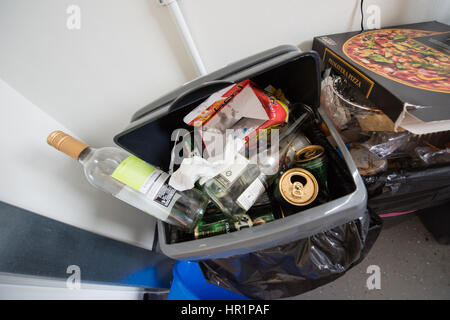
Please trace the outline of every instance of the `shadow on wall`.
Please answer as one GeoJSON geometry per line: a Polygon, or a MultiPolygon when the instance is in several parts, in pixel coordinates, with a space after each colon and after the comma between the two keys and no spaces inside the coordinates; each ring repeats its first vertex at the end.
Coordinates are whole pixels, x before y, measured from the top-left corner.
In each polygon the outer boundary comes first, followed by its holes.
{"type": "MultiPolygon", "coordinates": [[[[77,212],[70,208],[72,217],[70,219],[72,223],[83,221],[85,229],[87,225],[102,225],[104,231],[107,225],[110,230],[121,229],[123,225],[128,225],[128,240],[135,245],[151,249],[153,245],[153,235],[155,231],[155,226],[154,221],[143,212],[117,199],[113,196],[98,189],[91,185],[85,178],[82,167],[75,161],[69,158],[59,161],[57,165],[48,167],[48,163],[55,162],[55,159],[62,160],[54,154],[59,151],[47,146],[44,139],[45,146],[36,147],[35,151],[29,149],[27,154],[23,154],[20,158],[24,167],[40,168],[42,177],[48,177],[50,181],[58,183],[57,190],[53,189],[52,184],[48,185],[48,197],[40,200],[48,203],[47,211],[51,211],[52,203],[59,202],[60,214],[64,215],[68,213],[63,211],[65,206],[77,206],[78,210],[89,210],[89,214],[81,211],[76,218],[77,212]],[[70,196],[64,194],[66,191],[70,196]]],[[[111,237],[111,234],[95,230],[95,232],[107,237],[111,237]]],[[[57,220],[67,221],[67,217],[63,218],[57,220]]]]}
{"type": "MultiPolygon", "coordinates": [[[[321,36],[326,34],[341,33],[346,32],[355,31],[359,30],[360,26],[360,21],[361,17],[360,12],[360,1],[362,0],[355,0],[355,2],[351,15],[352,19],[348,19],[342,20],[342,25],[343,27],[346,23],[348,25],[347,26],[341,30],[337,30],[328,32],[324,34],[317,34],[314,36],[321,36]],[[358,27],[355,29],[354,25],[358,27]]],[[[308,40],[304,41],[297,45],[298,48],[303,51],[308,51],[312,49],[312,47],[313,39],[308,40]]],[[[364,8],[368,7],[365,3],[364,8]]]]}
{"type": "Polygon", "coordinates": [[[164,36],[177,62],[179,67],[185,78],[190,80],[196,78],[198,75],[189,53],[186,48],[183,41],[184,41],[180,34],[176,25],[168,9],[164,6],[158,4],[158,1],[152,0],[147,0],[150,15],[157,21],[160,27],[160,31],[164,36]]]}
{"type": "Polygon", "coordinates": [[[308,41],[304,41],[300,43],[297,47],[302,51],[308,51],[312,49],[312,45],[313,41],[311,40],[306,40],[308,41]]]}

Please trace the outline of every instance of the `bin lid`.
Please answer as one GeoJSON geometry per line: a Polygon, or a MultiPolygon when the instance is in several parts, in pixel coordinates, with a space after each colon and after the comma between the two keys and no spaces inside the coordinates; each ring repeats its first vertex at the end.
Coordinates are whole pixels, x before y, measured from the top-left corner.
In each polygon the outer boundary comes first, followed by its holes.
{"type": "Polygon", "coordinates": [[[143,117],[159,107],[168,104],[187,91],[191,90],[211,81],[223,80],[230,76],[248,68],[289,52],[298,52],[299,50],[297,47],[289,45],[283,45],[262,52],[257,54],[240,60],[225,66],[213,72],[190,81],[168,93],[138,110],[131,118],[131,123],[143,117]]]}
{"type": "Polygon", "coordinates": [[[186,106],[200,103],[213,93],[230,85],[249,78],[253,78],[262,73],[295,60],[302,59],[309,67],[302,69],[302,78],[309,83],[308,86],[300,85],[298,90],[304,90],[309,98],[305,103],[313,107],[318,107],[320,103],[320,78],[319,57],[315,51],[301,52],[297,47],[290,45],[283,45],[262,52],[230,64],[218,70],[193,80],[177,88],[140,109],[132,116],[130,124],[121,132],[114,137],[114,142],[119,146],[153,165],[159,166],[167,170],[167,154],[165,160],[153,152],[157,147],[167,149],[164,145],[170,144],[170,136],[161,132],[172,126],[174,121],[167,121],[166,115],[174,112],[172,119],[183,118],[188,111],[182,109],[186,106]],[[149,150],[150,146],[154,150],[149,150]]]}

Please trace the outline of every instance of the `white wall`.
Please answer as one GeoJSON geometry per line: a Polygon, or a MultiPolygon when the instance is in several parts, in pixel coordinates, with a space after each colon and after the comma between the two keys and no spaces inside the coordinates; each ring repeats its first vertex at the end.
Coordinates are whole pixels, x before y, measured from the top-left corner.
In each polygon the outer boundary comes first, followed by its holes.
{"type": "MultiPolygon", "coordinates": [[[[92,214],[95,223],[97,214],[111,210],[115,212],[110,218],[114,227],[126,221],[130,228],[139,228],[142,216],[129,214],[125,207],[85,186],[77,175],[78,168],[68,164],[67,160],[41,145],[49,131],[63,126],[90,144],[96,146],[113,145],[112,137],[127,125],[132,114],[138,109],[173,88],[195,77],[196,73],[186,52],[168,11],[154,0],[0,0],[0,78],[35,105],[13,111],[11,105],[1,104],[2,117],[1,124],[13,129],[27,119],[22,126],[22,141],[31,146],[39,144],[32,157],[28,156],[14,167],[15,171],[26,165],[28,170],[42,170],[42,175],[31,175],[27,182],[30,187],[42,189],[60,185],[73,194],[68,201],[73,210],[87,215],[92,214]],[[81,7],[81,30],[71,30],[66,28],[67,8],[71,3],[81,7]],[[53,168],[56,164],[65,175],[56,176],[53,168]],[[33,122],[42,122],[42,128],[33,122]],[[70,187],[73,180],[77,187],[70,187]]],[[[360,30],[359,0],[221,0],[178,0],[208,71],[214,70],[233,61],[280,44],[294,44],[305,50],[310,49],[312,38],[317,35],[360,30]]],[[[381,26],[436,20],[450,24],[450,0],[365,0],[365,7],[375,3],[381,7],[381,26]]],[[[21,202],[28,208],[70,223],[75,221],[54,215],[62,205],[56,201],[43,205],[37,196],[21,202]]],[[[17,159],[24,153],[3,136],[1,142],[2,151],[17,159]]],[[[20,191],[20,183],[11,179],[12,188],[0,188],[0,200],[18,199],[11,190],[20,191]]],[[[95,229],[100,224],[96,223],[91,228],[95,229]]]]}
{"type": "Polygon", "coordinates": [[[0,189],[0,200],[26,209],[34,212],[114,239],[150,249],[152,248],[155,224],[155,220],[148,215],[92,187],[85,179],[81,167],[76,161],[52,148],[46,142],[46,137],[52,130],[63,130],[72,134],[67,128],[43,112],[0,79],[0,144],[1,148],[0,165],[1,170],[0,189]]]}
{"type": "MultiPolygon", "coordinates": [[[[360,0],[229,0],[225,1],[211,0],[181,0],[180,5],[186,14],[187,23],[190,25],[206,67],[210,70],[218,68],[232,61],[271,47],[282,44],[291,44],[299,46],[303,50],[310,50],[314,36],[360,30],[360,0]]],[[[365,9],[372,4],[378,5],[381,10],[381,26],[388,26],[433,20],[439,20],[445,23],[450,23],[450,1],[446,0],[364,0],[365,9]]]]}
{"type": "MultiPolygon", "coordinates": [[[[181,41],[167,8],[160,6],[156,0],[0,0],[0,77],[39,107],[92,144],[99,145],[113,144],[112,137],[127,125],[132,114],[138,109],[173,88],[195,77],[195,71],[181,41]],[[69,4],[77,4],[81,10],[81,29],[69,31],[66,26],[67,17],[66,10],[69,4]]],[[[221,0],[178,0],[207,68],[211,71],[235,60],[280,44],[300,45],[301,49],[309,49],[313,36],[360,29],[359,0],[221,0]]],[[[382,26],[437,19],[450,24],[450,0],[365,0],[366,7],[373,3],[380,5],[382,26]]]]}

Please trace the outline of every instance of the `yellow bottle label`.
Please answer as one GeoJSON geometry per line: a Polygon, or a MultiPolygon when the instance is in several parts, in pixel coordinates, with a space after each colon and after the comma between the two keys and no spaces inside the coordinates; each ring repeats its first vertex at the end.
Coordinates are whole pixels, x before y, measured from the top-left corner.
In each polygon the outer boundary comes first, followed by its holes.
{"type": "Polygon", "coordinates": [[[132,155],[123,160],[119,165],[114,171],[111,176],[115,179],[141,192],[146,193],[151,186],[155,181],[160,174],[160,170],[156,169],[142,160],[132,155]]]}

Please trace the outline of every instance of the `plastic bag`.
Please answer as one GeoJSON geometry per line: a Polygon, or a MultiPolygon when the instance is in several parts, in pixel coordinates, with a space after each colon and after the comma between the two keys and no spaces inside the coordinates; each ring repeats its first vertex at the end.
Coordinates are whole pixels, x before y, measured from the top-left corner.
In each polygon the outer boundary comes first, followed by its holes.
{"type": "Polygon", "coordinates": [[[342,130],[346,124],[350,121],[351,117],[350,113],[347,108],[337,101],[332,88],[333,84],[333,80],[332,77],[326,77],[322,82],[322,88],[321,105],[332,121],[334,125],[338,130],[342,130]]]}
{"type": "Polygon", "coordinates": [[[368,100],[354,87],[348,84],[347,80],[337,76],[326,76],[322,82],[322,86],[321,105],[335,126],[340,131],[350,129],[353,127],[358,127],[360,132],[362,128],[359,128],[358,119],[382,114],[382,112],[374,107],[372,103],[368,100]]]}
{"type": "Polygon", "coordinates": [[[414,149],[416,150],[415,151],[418,156],[424,163],[428,165],[433,164],[450,163],[450,148],[443,149],[441,150],[437,150],[430,147],[418,147],[414,149]]]}
{"type": "Polygon", "coordinates": [[[275,299],[295,296],[314,289],[338,278],[364,258],[377,238],[381,230],[382,222],[378,216],[365,212],[361,218],[321,233],[283,245],[247,254],[234,256],[229,258],[200,261],[199,264],[207,281],[211,283],[254,299],[275,299]]]}
{"type": "Polygon", "coordinates": [[[404,170],[397,170],[370,177],[364,177],[366,187],[368,191],[368,206],[375,214],[384,214],[396,212],[402,212],[427,208],[446,202],[450,201],[450,166],[426,168],[404,170]]]}
{"type": "Polygon", "coordinates": [[[350,153],[358,169],[359,173],[363,176],[368,176],[376,174],[385,171],[387,167],[387,161],[378,157],[378,156],[374,154],[368,149],[365,146],[356,144],[352,144],[350,149],[350,153]]]}
{"type": "Polygon", "coordinates": [[[383,159],[389,156],[395,152],[400,150],[404,150],[410,139],[412,135],[407,132],[398,133],[392,132],[375,132],[369,140],[362,144],[365,146],[374,154],[383,159]]]}

